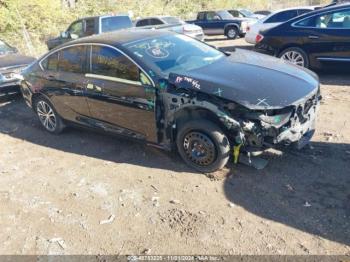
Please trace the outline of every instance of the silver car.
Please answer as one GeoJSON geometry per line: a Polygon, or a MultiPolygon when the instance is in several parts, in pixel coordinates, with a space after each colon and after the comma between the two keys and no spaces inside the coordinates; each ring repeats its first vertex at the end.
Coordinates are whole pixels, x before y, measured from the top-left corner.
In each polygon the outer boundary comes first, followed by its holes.
{"type": "Polygon", "coordinates": [[[199,26],[187,23],[177,17],[171,16],[156,16],[154,17],[148,17],[139,19],[135,22],[135,26],[137,27],[157,29],[165,29],[186,35],[197,39],[201,41],[203,41],[204,37],[203,29],[199,26]]]}

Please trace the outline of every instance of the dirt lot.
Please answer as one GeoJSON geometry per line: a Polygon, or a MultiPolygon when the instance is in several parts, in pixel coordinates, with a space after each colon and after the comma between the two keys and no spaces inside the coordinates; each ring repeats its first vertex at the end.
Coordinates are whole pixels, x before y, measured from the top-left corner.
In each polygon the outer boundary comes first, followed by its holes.
{"type": "MultiPolygon", "coordinates": [[[[176,154],[169,154],[137,143],[73,128],[68,129],[60,136],[53,136],[43,131],[37,119],[20,98],[0,102],[0,244],[0,254],[137,254],[144,252],[148,254],[350,254],[350,75],[345,74],[321,74],[323,100],[317,124],[317,131],[311,146],[299,152],[289,151],[282,154],[273,150],[264,156],[271,161],[262,172],[242,165],[229,165],[225,170],[210,177],[195,173],[184,164],[176,154]]],[[[232,46],[232,41],[210,42],[223,46],[232,46]]],[[[244,43],[239,40],[233,44],[238,45],[244,43]]]]}

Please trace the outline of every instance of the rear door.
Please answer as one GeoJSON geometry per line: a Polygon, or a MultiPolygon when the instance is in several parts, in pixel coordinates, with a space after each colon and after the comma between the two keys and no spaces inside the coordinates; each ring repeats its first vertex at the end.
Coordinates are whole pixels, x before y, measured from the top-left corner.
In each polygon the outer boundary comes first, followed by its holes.
{"type": "Polygon", "coordinates": [[[349,8],[338,11],[329,12],[308,18],[298,22],[294,25],[297,27],[303,32],[304,38],[304,48],[309,54],[311,59],[319,63],[332,65],[333,64],[350,64],[350,8],[349,8]]]}
{"type": "Polygon", "coordinates": [[[84,93],[87,82],[85,77],[86,69],[86,46],[82,45],[78,46],[74,46],[65,48],[54,53],[45,59],[42,64],[45,69],[42,80],[47,81],[45,91],[53,102],[58,113],[68,120],[76,122],[80,122],[82,117],[86,117],[90,116],[90,113],[84,93]]]}
{"type": "Polygon", "coordinates": [[[114,132],[125,135],[154,142],[157,142],[156,133],[155,106],[155,89],[152,80],[128,57],[114,48],[106,46],[93,45],[91,48],[90,68],[90,72],[86,75],[89,80],[87,87],[87,98],[92,116],[98,123],[101,128],[114,132]]]}

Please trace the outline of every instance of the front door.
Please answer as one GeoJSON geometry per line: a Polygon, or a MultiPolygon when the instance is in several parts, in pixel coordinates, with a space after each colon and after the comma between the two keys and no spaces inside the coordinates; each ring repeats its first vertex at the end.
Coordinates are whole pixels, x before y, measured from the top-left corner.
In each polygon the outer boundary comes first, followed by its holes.
{"type": "Polygon", "coordinates": [[[87,99],[92,116],[101,128],[114,132],[153,142],[157,142],[156,135],[155,104],[155,89],[150,80],[138,66],[122,53],[111,47],[97,46],[91,46],[90,71],[86,76],[88,80],[87,89],[87,99]]]}

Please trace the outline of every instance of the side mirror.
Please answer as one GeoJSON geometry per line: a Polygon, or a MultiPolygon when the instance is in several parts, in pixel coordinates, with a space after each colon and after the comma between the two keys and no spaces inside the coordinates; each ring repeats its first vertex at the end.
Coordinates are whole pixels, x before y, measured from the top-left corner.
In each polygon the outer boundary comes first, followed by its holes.
{"type": "Polygon", "coordinates": [[[66,32],[61,32],[60,35],[61,38],[68,38],[68,33],[66,32]]]}

